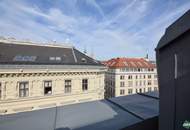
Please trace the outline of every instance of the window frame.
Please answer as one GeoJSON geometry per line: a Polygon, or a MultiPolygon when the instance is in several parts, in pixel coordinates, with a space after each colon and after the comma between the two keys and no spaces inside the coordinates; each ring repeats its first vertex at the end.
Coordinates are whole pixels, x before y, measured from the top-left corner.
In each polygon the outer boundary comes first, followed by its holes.
{"type": "Polygon", "coordinates": [[[124,75],[120,75],[120,80],[124,80],[125,78],[125,76],[124,75]]]}
{"type": "Polygon", "coordinates": [[[20,81],[20,82],[18,82],[18,87],[19,87],[19,96],[20,98],[28,97],[29,96],[29,82],[28,81],[20,81]],[[22,85],[24,85],[22,86],[22,85]],[[22,87],[22,88],[21,88],[22,87]]]}
{"type": "Polygon", "coordinates": [[[82,79],[82,91],[88,91],[88,79],[82,79]],[[85,81],[87,82],[84,82],[85,81]]]}
{"type": "Polygon", "coordinates": [[[0,101],[2,98],[2,85],[0,81],[0,101]]]}
{"type": "Polygon", "coordinates": [[[128,94],[133,94],[133,89],[128,89],[128,94]]]}
{"type": "Polygon", "coordinates": [[[44,95],[52,95],[52,84],[52,80],[45,80],[43,85],[44,89],[44,95]],[[47,90],[45,89],[47,89],[50,88],[50,92],[51,92],[50,94],[48,90],[48,93],[46,93],[47,90]],[[46,82],[48,85],[46,87],[46,82]],[[51,83],[51,84],[50,85],[50,83],[51,83]]]}
{"type": "Polygon", "coordinates": [[[125,89],[120,89],[120,95],[125,95],[125,89]]]}
{"type": "Polygon", "coordinates": [[[67,94],[71,93],[72,91],[72,80],[71,79],[68,79],[64,80],[64,93],[67,94]]]}
{"type": "Polygon", "coordinates": [[[125,82],[123,81],[120,82],[120,87],[125,87],[125,82]]]}

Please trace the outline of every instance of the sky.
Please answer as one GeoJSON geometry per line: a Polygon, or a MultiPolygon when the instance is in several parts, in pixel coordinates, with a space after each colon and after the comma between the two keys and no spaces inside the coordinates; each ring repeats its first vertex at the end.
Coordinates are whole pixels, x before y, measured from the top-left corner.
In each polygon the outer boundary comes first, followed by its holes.
{"type": "Polygon", "coordinates": [[[154,50],[159,40],[164,33],[166,28],[187,11],[190,9],[190,0],[0,0],[0,36],[7,37],[13,37],[19,40],[28,40],[36,42],[40,44],[51,43],[54,41],[59,44],[69,44],[83,52],[86,48],[88,55],[92,55],[99,60],[106,60],[117,57],[144,57],[148,53],[150,59],[155,59],[155,52],[154,50]]]}

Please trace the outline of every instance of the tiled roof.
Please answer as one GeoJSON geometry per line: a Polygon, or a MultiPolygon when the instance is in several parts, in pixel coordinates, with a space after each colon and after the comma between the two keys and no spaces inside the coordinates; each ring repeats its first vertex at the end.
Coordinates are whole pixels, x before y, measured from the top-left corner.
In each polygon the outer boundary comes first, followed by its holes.
{"type": "Polygon", "coordinates": [[[107,61],[103,61],[102,64],[103,64],[110,68],[121,68],[125,67],[132,68],[153,68],[157,67],[153,64],[149,62],[143,58],[114,58],[112,59],[111,59],[107,61]]]}

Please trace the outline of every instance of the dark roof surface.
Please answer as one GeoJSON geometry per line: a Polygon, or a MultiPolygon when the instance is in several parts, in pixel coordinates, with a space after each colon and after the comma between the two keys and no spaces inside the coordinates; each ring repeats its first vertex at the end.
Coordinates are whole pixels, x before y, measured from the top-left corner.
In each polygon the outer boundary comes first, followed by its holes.
{"type": "Polygon", "coordinates": [[[151,118],[158,115],[158,109],[159,103],[157,99],[153,97],[157,94],[153,94],[152,92],[147,93],[149,94],[137,94],[129,96],[124,96],[116,98],[111,98],[110,100],[113,102],[118,104],[125,109],[129,111],[135,115],[136,115],[142,119],[146,119],[151,118]]]}
{"type": "Polygon", "coordinates": [[[190,10],[188,11],[182,16],[171,25],[167,28],[164,35],[160,40],[158,44],[156,49],[159,49],[167,45],[172,41],[181,35],[189,30],[190,30],[190,10]]]}
{"type": "Polygon", "coordinates": [[[113,98],[108,100],[103,100],[83,103],[70,105],[59,107],[46,109],[20,113],[8,115],[0,116],[0,130],[58,130],[113,130],[117,130],[128,127],[134,125],[151,118],[158,116],[158,101],[160,100],[141,95],[135,94],[137,95],[133,95],[113,98]]]}
{"type": "Polygon", "coordinates": [[[40,45],[36,45],[18,44],[4,43],[0,42],[0,64],[50,64],[69,65],[102,65],[100,62],[93,59],[82,53],[76,49],[72,47],[45,46],[40,45]]]}

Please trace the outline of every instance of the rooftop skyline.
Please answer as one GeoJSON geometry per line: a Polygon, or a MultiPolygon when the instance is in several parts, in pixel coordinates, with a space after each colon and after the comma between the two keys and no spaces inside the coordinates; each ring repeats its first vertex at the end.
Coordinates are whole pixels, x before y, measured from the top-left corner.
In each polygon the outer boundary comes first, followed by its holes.
{"type": "Polygon", "coordinates": [[[56,1],[48,0],[44,1],[34,0],[33,1],[27,0],[19,0],[15,1],[7,0],[0,0],[0,15],[1,19],[0,24],[0,36],[10,37],[14,37],[18,39],[30,39],[31,41],[46,42],[56,41],[61,43],[68,42],[70,43],[82,51],[86,48],[89,54],[93,52],[98,60],[106,60],[115,57],[144,57],[148,53],[151,59],[155,59],[154,49],[162,35],[163,35],[166,28],[190,8],[190,0],[170,0],[166,1],[162,0],[158,1],[150,0],[111,0],[107,1],[99,0],[69,0],[56,1]]]}

